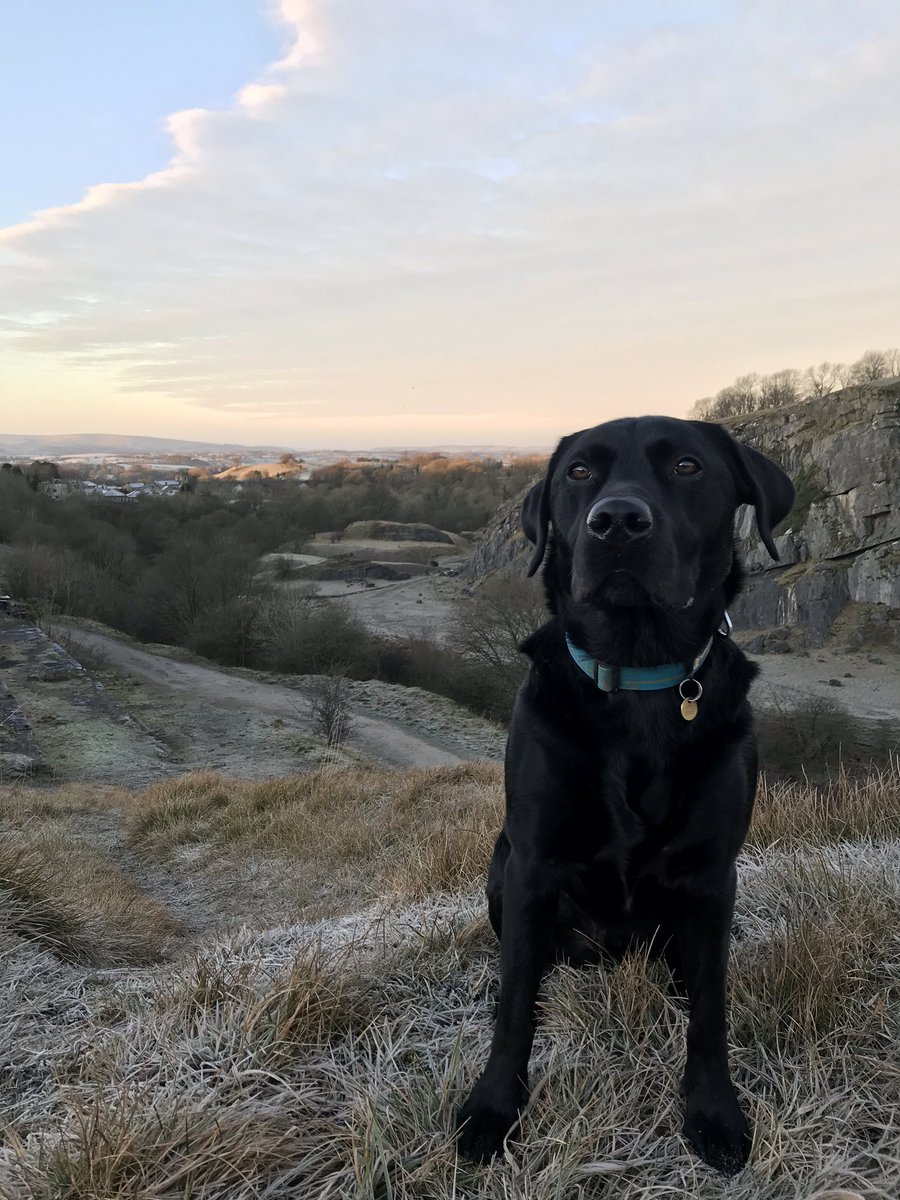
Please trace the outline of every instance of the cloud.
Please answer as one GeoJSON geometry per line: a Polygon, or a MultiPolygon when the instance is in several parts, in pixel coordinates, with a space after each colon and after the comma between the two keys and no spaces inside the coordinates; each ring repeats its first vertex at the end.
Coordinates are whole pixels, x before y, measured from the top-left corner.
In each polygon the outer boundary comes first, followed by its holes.
{"type": "MultiPolygon", "coordinates": [[[[658,346],[685,364],[715,340],[746,353],[784,344],[783,322],[799,322],[805,347],[811,308],[827,335],[841,326],[848,295],[871,294],[875,324],[890,317],[896,277],[885,261],[893,246],[898,170],[887,113],[898,111],[900,20],[893,2],[821,3],[815,29],[792,9],[770,2],[625,6],[576,0],[525,0],[515,7],[473,0],[455,3],[284,0],[272,15],[286,31],[286,51],[259,79],[246,82],[227,111],[185,110],[168,117],[173,156],[165,169],[133,183],[98,183],[75,205],[51,209],[0,233],[0,328],[13,353],[45,354],[114,372],[122,390],[161,393],[210,410],[337,413],[352,430],[354,419],[403,421],[400,398],[415,386],[416,421],[518,421],[556,384],[579,413],[603,389],[634,407],[661,385],[658,346]]],[[[735,368],[770,365],[760,357],[735,368]]]]}

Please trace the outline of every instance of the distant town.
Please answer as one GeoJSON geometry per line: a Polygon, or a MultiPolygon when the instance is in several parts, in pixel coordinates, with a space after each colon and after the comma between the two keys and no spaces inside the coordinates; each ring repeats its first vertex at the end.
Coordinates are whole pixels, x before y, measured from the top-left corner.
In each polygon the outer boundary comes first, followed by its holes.
{"type": "Polygon", "coordinates": [[[26,468],[37,489],[55,500],[78,496],[91,500],[131,504],[143,498],[175,496],[203,481],[214,480],[233,483],[236,493],[253,480],[289,479],[298,483],[308,482],[315,471],[337,464],[379,466],[427,455],[499,462],[505,466],[530,454],[527,449],[505,446],[447,446],[412,449],[384,447],[363,450],[329,449],[299,452],[273,447],[192,444],[173,440],[109,435],[32,436],[0,434],[0,466],[8,470],[26,468]]]}

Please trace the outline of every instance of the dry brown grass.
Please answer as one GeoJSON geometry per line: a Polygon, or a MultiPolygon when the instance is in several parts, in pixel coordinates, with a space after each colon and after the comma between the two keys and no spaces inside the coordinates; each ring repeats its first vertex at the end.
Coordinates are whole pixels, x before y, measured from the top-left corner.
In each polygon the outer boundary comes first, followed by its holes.
{"type": "Polygon", "coordinates": [[[65,960],[105,966],[148,963],[158,960],[181,926],[175,918],[103,854],[93,850],[64,828],[40,828],[4,838],[0,845],[0,928],[38,943],[65,960]]]}
{"type": "Polygon", "coordinates": [[[376,987],[374,980],[357,969],[352,945],[329,951],[318,941],[306,941],[286,967],[264,976],[265,987],[261,989],[260,973],[243,962],[235,966],[215,954],[199,953],[185,977],[176,985],[169,1002],[173,1012],[182,1013],[202,1031],[213,1013],[222,1028],[229,1028],[236,1043],[245,1042],[248,1054],[264,1056],[271,1067],[295,1057],[306,1048],[324,1044],[354,1028],[364,1029],[377,1013],[383,990],[376,987]]]}
{"type": "Polygon", "coordinates": [[[733,975],[732,1011],[735,1036],[775,1052],[814,1046],[844,1030],[859,1038],[878,1038],[896,1016],[889,1018],[884,1007],[889,994],[900,998],[900,848],[891,853],[869,852],[859,845],[849,852],[807,848],[768,863],[763,860],[743,872],[742,883],[751,896],[758,894],[765,917],[750,912],[743,924],[746,935],[737,956],[742,968],[733,975]]]}
{"type": "Polygon", "coordinates": [[[45,861],[39,852],[22,841],[7,836],[0,843],[0,930],[35,943],[68,960],[90,961],[93,948],[83,929],[79,914],[60,894],[60,890],[47,870],[45,861]]]}
{"type": "Polygon", "coordinates": [[[303,884],[309,901],[337,906],[365,901],[389,892],[413,897],[468,888],[483,878],[502,815],[501,768],[489,763],[468,763],[457,766],[399,772],[381,769],[326,768],[296,777],[255,782],[226,779],[216,774],[196,774],[161,783],[136,796],[129,806],[128,826],[131,845],[140,853],[161,856],[198,841],[208,846],[210,862],[225,852],[256,856],[283,855],[303,863],[303,884]]]}
{"type": "Polygon", "coordinates": [[[900,837],[900,756],[894,754],[883,768],[874,768],[862,775],[840,771],[826,784],[819,786],[804,783],[768,782],[763,778],[760,784],[748,844],[755,847],[778,846],[795,846],[806,843],[833,843],[849,840],[865,839],[880,840],[900,837]]]}
{"type": "Polygon", "coordinates": [[[900,858],[897,766],[867,781],[836,782],[832,791],[766,788],[741,870],[731,977],[732,1059],[737,1088],[755,1126],[751,1165],[729,1183],[696,1161],[681,1138],[678,1086],[684,1055],[685,1008],[669,994],[664,966],[632,955],[617,970],[558,968],[542,987],[532,1072],[533,1100],[504,1157],[484,1170],[458,1161],[449,1132],[453,1113],[487,1055],[497,982],[497,951],[484,914],[483,875],[501,811],[500,771],[486,764],[405,773],[341,768],[256,785],[205,774],[185,777],[126,799],[131,853],[196,873],[224,861],[274,860],[302,877],[312,911],[346,912],[351,901],[370,904],[364,912],[304,924],[255,926],[205,940],[187,956],[150,968],[89,973],[41,953],[40,937],[10,963],[9,996],[22,998],[0,1021],[0,1051],[14,1066],[16,1085],[0,1096],[9,1122],[8,1149],[0,1152],[0,1196],[23,1200],[173,1200],[296,1196],[316,1200],[601,1200],[675,1200],[811,1200],[844,1190],[868,1200],[895,1200],[900,1191],[900,858]]]}
{"type": "Polygon", "coordinates": [[[19,827],[22,823],[36,819],[105,811],[121,807],[128,793],[123,789],[104,785],[69,782],[56,786],[37,786],[21,783],[0,785],[0,827],[19,827]]]}
{"type": "Polygon", "coordinates": [[[245,1195],[248,1182],[263,1181],[291,1163],[295,1129],[292,1115],[235,1106],[227,1113],[207,1113],[197,1109],[157,1114],[149,1095],[140,1093],[132,1098],[121,1097],[111,1109],[99,1095],[70,1111],[71,1133],[25,1173],[23,1184],[35,1200],[102,1200],[116,1198],[190,1197],[212,1195],[223,1197],[245,1195]]]}
{"type": "Polygon", "coordinates": [[[868,865],[833,888],[832,926],[858,950],[843,997],[828,981],[822,1003],[809,1001],[816,988],[774,968],[783,959],[810,976],[806,936],[824,899],[808,890],[828,864],[814,856],[811,864],[797,861],[795,897],[783,896],[786,863],[749,870],[739,918],[747,929],[733,956],[734,1068],[739,1091],[757,1130],[751,1165],[730,1184],[695,1160],[681,1139],[678,1083],[683,1057],[686,1011],[668,995],[662,965],[631,956],[616,971],[559,969],[546,978],[531,1074],[536,1091],[506,1156],[485,1170],[457,1161],[449,1131],[453,1111],[487,1053],[496,983],[495,952],[472,931],[479,897],[459,897],[449,919],[434,925],[434,909],[418,907],[420,934],[398,948],[384,948],[384,928],[332,924],[333,948],[323,946],[323,930],[227,939],[154,983],[123,979],[121,990],[129,1020],[96,1033],[96,1050],[77,1065],[50,1100],[36,1101],[22,1127],[42,1129],[43,1138],[19,1145],[9,1160],[22,1198],[173,1200],[182,1196],[235,1197],[291,1196],[407,1200],[435,1200],[610,1196],[630,1200],[688,1196],[711,1200],[804,1200],[825,1188],[853,1188],[869,1199],[894,1200],[900,1184],[897,1039],[900,986],[897,957],[883,957],[885,934],[860,935],[859,907],[880,918],[894,910],[873,908],[884,881],[868,865]],[[785,916],[791,928],[768,945],[764,927],[778,927],[785,916]],[[293,944],[299,947],[283,965],[273,961],[293,944]]]}
{"type": "Polygon", "coordinates": [[[45,831],[34,838],[33,845],[43,861],[44,868],[65,903],[77,911],[83,933],[94,948],[93,961],[106,965],[142,964],[157,961],[180,930],[180,924],[163,905],[146,892],[106,854],[76,841],[62,829],[45,831]]]}

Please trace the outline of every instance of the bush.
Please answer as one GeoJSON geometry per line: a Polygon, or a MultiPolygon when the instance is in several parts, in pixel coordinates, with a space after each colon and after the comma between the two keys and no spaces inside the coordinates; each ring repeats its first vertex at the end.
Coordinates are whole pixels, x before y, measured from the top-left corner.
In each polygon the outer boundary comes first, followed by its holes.
{"type": "Polygon", "coordinates": [[[73,550],[64,546],[45,546],[35,544],[10,548],[5,557],[5,574],[11,593],[36,609],[61,613],[67,615],[93,615],[96,605],[96,598],[103,590],[106,582],[98,568],[86,562],[73,550]]]}
{"type": "Polygon", "coordinates": [[[260,628],[258,599],[251,597],[239,597],[206,610],[183,639],[182,644],[199,655],[227,665],[238,666],[253,666],[258,658],[262,644],[260,628]]]}
{"type": "Polygon", "coordinates": [[[404,685],[418,687],[444,696],[480,715],[499,723],[508,723],[518,685],[503,675],[486,670],[482,663],[462,655],[453,647],[440,644],[423,634],[400,641],[381,640],[378,644],[379,651],[379,678],[404,685]]]}
{"type": "Polygon", "coordinates": [[[341,601],[319,599],[308,589],[298,587],[267,598],[260,607],[258,664],[265,669],[286,673],[317,674],[341,671],[354,678],[372,678],[377,672],[377,648],[371,634],[341,601]]]}

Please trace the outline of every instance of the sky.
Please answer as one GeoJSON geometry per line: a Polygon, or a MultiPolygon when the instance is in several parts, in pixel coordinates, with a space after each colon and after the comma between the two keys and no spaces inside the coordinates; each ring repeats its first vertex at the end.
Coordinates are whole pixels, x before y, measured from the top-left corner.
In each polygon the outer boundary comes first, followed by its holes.
{"type": "Polygon", "coordinates": [[[308,448],[453,444],[552,445],[561,434],[617,416],[656,412],[678,416],[741,373],[843,360],[900,343],[900,239],[897,235],[900,9],[895,0],[632,0],[279,0],[5,0],[0,48],[0,431],[7,433],[126,433],[308,448]]]}

